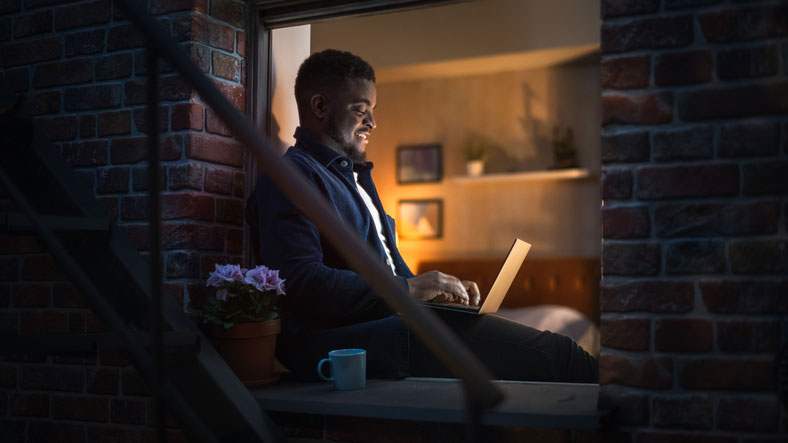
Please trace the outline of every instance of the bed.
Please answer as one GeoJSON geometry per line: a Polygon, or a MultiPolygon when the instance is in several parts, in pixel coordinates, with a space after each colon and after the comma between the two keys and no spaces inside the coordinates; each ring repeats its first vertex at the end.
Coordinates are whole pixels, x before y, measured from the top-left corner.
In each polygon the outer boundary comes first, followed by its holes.
{"type": "MultiPolygon", "coordinates": [[[[501,316],[538,329],[547,330],[568,336],[593,355],[599,355],[599,299],[600,259],[579,257],[563,258],[534,258],[528,257],[516,277],[497,315],[501,316]]],[[[489,290],[503,262],[499,259],[470,258],[422,261],[417,268],[419,273],[436,270],[456,276],[464,280],[476,281],[483,296],[489,290]]]]}

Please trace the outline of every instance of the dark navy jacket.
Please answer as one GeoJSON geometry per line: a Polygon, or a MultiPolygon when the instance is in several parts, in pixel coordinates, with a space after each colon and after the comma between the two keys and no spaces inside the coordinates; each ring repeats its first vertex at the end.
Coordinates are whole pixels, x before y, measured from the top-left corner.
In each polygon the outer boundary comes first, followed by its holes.
{"type": "MultiPolygon", "coordinates": [[[[298,377],[315,379],[317,362],[330,350],[344,348],[367,348],[367,368],[369,377],[405,377],[408,371],[408,330],[400,316],[392,311],[385,303],[320,234],[317,228],[264,176],[259,179],[247,205],[246,216],[259,263],[279,271],[285,282],[286,294],[283,298],[283,330],[277,346],[277,358],[298,377]]],[[[343,221],[354,230],[385,260],[386,256],[370,214],[356,188],[353,172],[358,172],[360,185],[367,191],[384,220],[383,227],[399,281],[407,289],[406,279],[413,275],[396,248],[394,220],[385,213],[371,177],[372,163],[354,165],[352,161],[324,145],[302,127],[295,132],[296,143],[284,156],[310,181],[343,221]]]]}

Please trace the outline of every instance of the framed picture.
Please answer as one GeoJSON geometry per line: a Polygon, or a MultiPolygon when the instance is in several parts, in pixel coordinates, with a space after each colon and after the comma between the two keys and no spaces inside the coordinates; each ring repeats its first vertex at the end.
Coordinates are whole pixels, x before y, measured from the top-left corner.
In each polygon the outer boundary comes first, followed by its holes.
{"type": "Polygon", "coordinates": [[[398,205],[397,229],[399,238],[405,240],[437,239],[442,237],[443,210],[443,201],[440,199],[426,199],[424,200],[399,200],[398,205]]]}
{"type": "Polygon", "coordinates": [[[397,148],[397,183],[402,184],[436,182],[440,182],[442,178],[442,154],[441,145],[437,144],[429,145],[407,146],[401,146],[397,148]]]}

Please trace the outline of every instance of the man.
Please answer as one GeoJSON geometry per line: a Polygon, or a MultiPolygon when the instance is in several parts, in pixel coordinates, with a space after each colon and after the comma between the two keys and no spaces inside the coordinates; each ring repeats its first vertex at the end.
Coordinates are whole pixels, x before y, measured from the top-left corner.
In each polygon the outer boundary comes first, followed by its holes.
{"type": "MultiPolygon", "coordinates": [[[[279,190],[267,177],[261,177],[247,205],[247,217],[259,262],[280,271],[286,282],[282,333],[277,346],[277,358],[299,378],[317,379],[316,365],[331,349],[362,348],[367,350],[367,368],[369,377],[452,376],[409,331],[403,319],[393,311],[322,237],[317,229],[279,190]]],[[[366,161],[366,147],[376,124],[373,114],[376,104],[375,76],[372,67],[362,59],[347,52],[326,49],[307,58],[298,71],[295,88],[300,124],[295,133],[296,143],[284,156],[311,181],[342,220],[355,230],[392,270],[411,296],[419,300],[444,299],[464,304],[479,304],[477,284],[435,271],[415,276],[402,259],[395,244],[394,222],[384,211],[371,176],[372,164],[366,161]]],[[[491,370],[496,377],[506,379],[596,382],[597,371],[596,361],[566,337],[529,328],[494,316],[445,312],[441,317],[491,370]]]]}

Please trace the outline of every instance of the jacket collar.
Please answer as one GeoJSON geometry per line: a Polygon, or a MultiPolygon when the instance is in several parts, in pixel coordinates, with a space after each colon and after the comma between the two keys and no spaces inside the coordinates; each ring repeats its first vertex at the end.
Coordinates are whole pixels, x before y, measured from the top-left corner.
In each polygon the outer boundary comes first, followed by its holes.
{"type": "MultiPolygon", "coordinates": [[[[334,162],[343,159],[353,164],[352,160],[338,153],[332,149],[326,146],[321,142],[311,133],[300,126],[296,128],[294,136],[296,140],[296,147],[306,152],[325,167],[327,168],[334,162]]],[[[368,162],[352,166],[354,171],[358,172],[366,170],[371,170],[374,166],[372,162],[368,162]]]]}

